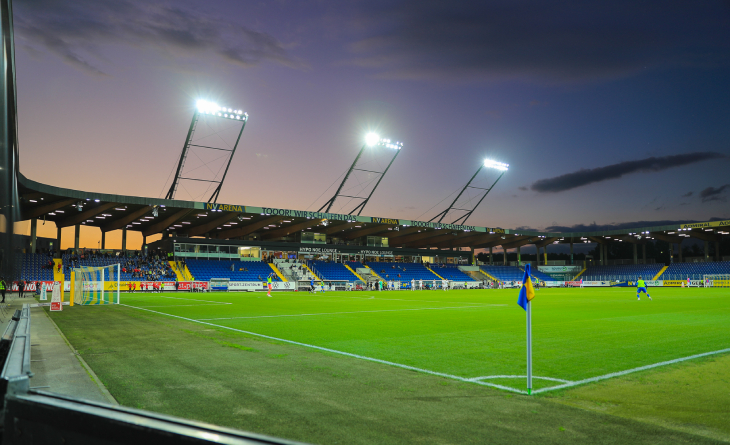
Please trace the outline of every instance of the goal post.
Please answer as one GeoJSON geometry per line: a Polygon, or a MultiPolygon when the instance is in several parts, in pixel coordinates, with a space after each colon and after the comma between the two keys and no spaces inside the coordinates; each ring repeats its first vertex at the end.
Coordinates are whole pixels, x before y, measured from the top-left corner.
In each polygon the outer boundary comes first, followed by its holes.
{"type": "Polygon", "coordinates": [[[74,268],[72,273],[71,292],[72,305],[93,305],[116,304],[120,304],[120,264],[107,265],[109,266],[95,267],[82,266],[78,268],[74,268]]]}
{"type": "Polygon", "coordinates": [[[703,276],[703,287],[719,287],[723,288],[730,287],[730,274],[708,274],[703,276]]]}

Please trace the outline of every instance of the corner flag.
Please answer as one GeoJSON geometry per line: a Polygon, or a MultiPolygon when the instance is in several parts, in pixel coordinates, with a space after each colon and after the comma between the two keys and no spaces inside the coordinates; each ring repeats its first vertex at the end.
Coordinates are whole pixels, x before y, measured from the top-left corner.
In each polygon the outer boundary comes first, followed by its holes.
{"type": "Polygon", "coordinates": [[[527,385],[528,395],[531,395],[532,385],[532,368],[531,315],[531,301],[535,295],[530,276],[531,268],[530,263],[525,266],[525,272],[522,286],[519,293],[518,303],[526,312],[527,356],[527,385]]]}
{"type": "Polygon", "coordinates": [[[530,276],[531,268],[530,264],[525,265],[525,273],[523,279],[523,284],[521,288],[519,294],[518,303],[526,312],[528,303],[533,299],[535,295],[533,285],[532,285],[530,276]]]}

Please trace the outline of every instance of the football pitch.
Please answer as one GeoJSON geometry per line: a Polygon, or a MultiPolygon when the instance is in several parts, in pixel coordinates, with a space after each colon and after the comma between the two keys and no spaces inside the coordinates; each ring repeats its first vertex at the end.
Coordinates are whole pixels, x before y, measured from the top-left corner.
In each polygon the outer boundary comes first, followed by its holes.
{"type": "MultiPolygon", "coordinates": [[[[324,350],[356,359],[368,360],[521,393],[526,387],[525,312],[516,304],[517,290],[435,291],[329,292],[312,294],[305,292],[274,293],[270,299],[263,293],[153,294],[122,296],[124,305],[205,325],[324,350]]],[[[589,289],[541,289],[533,303],[533,352],[534,386],[537,393],[578,385],[624,373],[706,355],[730,352],[727,328],[730,323],[730,300],[726,297],[728,290],[653,288],[654,300],[637,300],[634,289],[593,288],[589,289]]]]}
{"type": "Polygon", "coordinates": [[[561,443],[667,443],[705,443],[694,434],[717,440],[730,440],[726,419],[730,404],[726,367],[730,350],[730,290],[722,289],[652,288],[650,302],[644,295],[638,302],[633,288],[540,289],[532,303],[534,396],[526,397],[525,313],[517,304],[517,290],[308,292],[240,293],[121,293],[121,305],[72,307],[50,314],[68,340],[121,404],[311,442],[391,443],[477,441],[489,436],[495,444],[540,438],[561,443]]]}

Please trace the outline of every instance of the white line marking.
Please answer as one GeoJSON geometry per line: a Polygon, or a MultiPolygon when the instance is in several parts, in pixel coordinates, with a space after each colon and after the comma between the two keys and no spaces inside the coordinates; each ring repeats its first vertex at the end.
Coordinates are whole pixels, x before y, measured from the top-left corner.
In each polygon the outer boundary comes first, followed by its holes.
{"type": "MultiPolygon", "coordinates": [[[[490,376],[476,377],[468,380],[475,381],[489,379],[525,379],[528,377],[525,375],[494,375],[490,376]]],[[[534,379],[539,379],[559,382],[564,383],[573,383],[572,381],[568,380],[561,379],[549,377],[545,377],[533,376],[534,379]]]]}
{"type": "Polygon", "coordinates": [[[227,304],[229,305],[234,303],[226,302],[222,302],[211,300],[202,300],[176,297],[157,295],[152,294],[151,296],[154,297],[162,298],[177,299],[188,301],[192,301],[205,302],[221,304],[227,304]]]}
{"type": "Polygon", "coordinates": [[[138,307],[122,304],[122,306],[130,307],[135,309],[142,310],[191,322],[256,336],[282,342],[347,356],[397,367],[410,370],[457,380],[496,388],[522,394],[527,394],[527,392],[506,386],[478,381],[472,381],[466,378],[461,377],[396,363],[388,361],[332,349],[279,338],[252,332],[214,324],[202,321],[138,307]]]}
{"type": "MultiPolygon", "coordinates": [[[[124,304],[119,306],[125,306],[191,322],[233,331],[247,334],[282,342],[342,355],[424,373],[500,389],[516,393],[527,395],[527,391],[505,386],[433,371],[351,353],[279,338],[257,333],[214,324],[207,322],[124,304]]],[[[730,348],[698,354],[617,372],[551,387],[544,388],[531,392],[535,394],[542,393],[607,379],[654,368],[703,357],[730,352],[730,348]]],[[[541,377],[547,380],[559,380],[551,378],[541,377]]]]}
{"type": "Polygon", "coordinates": [[[730,352],[730,348],[698,354],[685,357],[647,365],[631,369],[607,374],[565,384],[541,389],[532,392],[534,393],[538,393],[556,390],[594,382],[625,375],[641,371],[668,365],[694,359],[718,354],[730,352]]]}
{"type": "Polygon", "coordinates": [[[289,317],[311,316],[345,314],[368,313],[390,312],[403,311],[437,310],[442,309],[451,309],[474,308],[483,308],[483,306],[461,306],[459,307],[446,307],[424,308],[408,308],[400,309],[380,310],[358,311],[324,313],[289,314],[277,315],[248,316],[219,318],[209,318],[199,319],[208,321],[219,320],[248,319],[268,318],[289,317]]]}
{"type": "Polygon", "coordinates": [[[230,303],[208,303],[210,304],[206,304],[184,305],[174,305],[152,306],[136,306],[134,307],[147,308],[160,308],[187,307],[200,307],[217,305],[228,304],[232,304],[230,303]]]}

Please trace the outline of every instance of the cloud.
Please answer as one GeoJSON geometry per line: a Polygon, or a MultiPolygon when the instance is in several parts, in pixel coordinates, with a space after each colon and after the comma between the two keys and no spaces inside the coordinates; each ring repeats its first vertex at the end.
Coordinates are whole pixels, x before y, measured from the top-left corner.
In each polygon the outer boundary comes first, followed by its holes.
{"type": "Polygon", "coordinates": [[[528,189],[527,187],[523,186],[522,186],[518,188],[519,190],[523,191],[527,191],[528,189]]]}
{"type": "Polygon", "coordinates": [[[692,196],[694,192],[692,191],[688,192],[685,194],[681,196],[683,197],[690,197],[692,196]]]}
{"type": "Polygon", "coordinates": [[[28,0],[17,4],[15,10],[15,30],[24,47],[41,48],[58,56],[71,65],[91,74],[105,74],[100,65],[109,62],[107,55],[108,47],[114,45],[129,45],[147,48],[154,48],[172,56],[197,56],[201,54],[213,54],[228,62],[248,67],[269,61],[292,67],[302,65],[287,53],[282,43],[270,35],[241,26],[225,18],[218,18],[180,6],[176,3],[166,4],[125,0],[109,1],[81,0],[70,2],[61,2],[50,0],[28,0]]]}
{"type": "MultiPolygon", "coordinates": [[[[619,223],[597,224],[595,222],[591,224],[577,224],[570,226],[555,225],[547,227],[544,230],[548,232],[567,233],[574,232],[589,232],[632,229],[643,227],[652,227],[670,225],[668,226],[690,223],[702,222],[707,221],[683,220],[667,220],[645,221],[638,221],[619,223]]],[[[712,217],[709,221],[722,220],[726,218],[712,217]]]]}
{"type": "Polygon", "coordinates": [[[725,155],[714,152],[700,152],[660,157],[652,157],[640,160],[623,162],[593,169],[582,169],[578,171],[551,178],[538,180],[531,185],[531,190],[543,193],[564,191],[594,183],[612,179],[616,179],[628,174],[639,172],[656,172],[664,170],[707,160],[725,158],[725,155]]]}
{"type": "Polygon", "coordinates": [[[362,36],[349,47],[354,55],[352,63],[375,70],[380,77],[407,79],[526,79],[551,82],[563,82],[618,78],[633,75],[657,67],[728,63],[727,32],[723,22],[726,13],[721,5],[673,0],[661,2],[605,1],[584,2],[580,1],[546,2],[537,0],[473,2],[446,2],[438,0],[403,0],[379,1],[373,0],[360,7],[353,29],[363,30],[362,36]]]}
{"type": "Polygon", "coordinates": [[[730,188],[730,184],[726,184],[722,186],[717,188],[712,187],[708,187],[702,190],[699,195],[703,203],[713,201],[717,201],[726,202],[727,198],[723,193],[730,188]]]}

